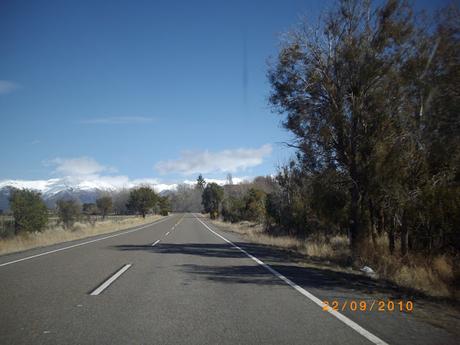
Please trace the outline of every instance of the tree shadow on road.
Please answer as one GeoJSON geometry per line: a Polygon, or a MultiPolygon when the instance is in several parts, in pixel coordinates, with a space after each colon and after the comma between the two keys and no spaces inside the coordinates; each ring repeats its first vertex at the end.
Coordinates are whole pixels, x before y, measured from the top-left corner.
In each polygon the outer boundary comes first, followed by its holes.
{"type": "MultiPolygon", "coordinates": [[[[241,242],[234,242],[234,244],[267,264],[272,268],[306,290],[323,300],[351,301],[356,300],[409,300],[416,301],[416,311],[417,317],[437,326],[452,331],[458,323],[457,311],[446,314],[444,306],[452,304],[451,300],[429,298],[417,291],[401,288],[385,280],[376,280],[358,273],[342,271],[309,265],[306,256],[291,251],[260,244],[241,242]],[[431,315],[434,311],[441,322],[435,323],[431,315]]],[[[186,243],[180,244],[160,243],[156,246],[146,245],[116,245],[114,249],[124,251],[144,251],[154,254],[194,256],[219,259],[209,260],[209,264],[197,264],[189,263],[175,266],[177,270],[181,270],[196,280],[202,280],[219,284],[243,284],[263,286],[287,286],[285,282],[251,259],[238,249],[227,243],[186,243]]],[[[405,319],[401,313],[397,319],[400,323],[405,319]]],[[[344,312],[349,316],[356,316],[352,313],[344,312]]],[[[376,315],[385,315],[376,310],[376,315]]],[[[378,317],[374,322],[380,322],[378,317]]]]}
{"type": "MultiPolygon", "coordinates": [[[[324,290],[332,290],[334,294],[341,295],[348,292],[355,295],[359,293],[366,294],[381,293],[390,294],[392,298],[400,298],[407,295],[408,291],[404,291],[387,281],[375,280],[359,274],[346,272],[340,272],[330,269],[323,268],[305,267],[295,263],[306,258],[300,254],[263,245],[241,242],[235,242],[236,245],[268,264],[274,269],[294,282],[308,290],[312,288],[324,290]]],[[[266,284],[271,285],[278,284],[285,285],[285,283],[267,270],[250,259],[243,253],[229,244],[225,243],[187,243],[181,244],[161,243],[153,247],[149,245],[119,245],[114,247],[118,250],[125,251],[143,251],[160,254],[189,255],[214,258],[231,258],[227,265],[225,261],[218,262],[214,265],[181,265],[187,273],[196,275],[202,278],[216,282],[254,284],[266,284]],[[235,265],[234,259],[242,259],[241,265],[235,265]]]]}
{"type": "Polygon", "coordinates": [[[118,245],[116,248],[123,251],[131,250],[135,251],[138,250],[164,254],[174,254],[193,255],[209,257],[232,258],[244,258],[245,256],[239,251],[231,247],[227,243],[221,244],[191,243],[181,244],[160,243],[153,247],[150,245],[118,245]]]}

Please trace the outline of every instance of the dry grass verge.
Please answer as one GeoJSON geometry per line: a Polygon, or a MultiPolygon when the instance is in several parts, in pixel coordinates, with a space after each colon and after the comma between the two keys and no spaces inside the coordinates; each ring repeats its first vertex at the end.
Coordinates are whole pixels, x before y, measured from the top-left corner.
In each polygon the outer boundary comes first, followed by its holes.
{"type": "Polygon", "coordinates": [[[377,271],[380,277],[387,279],[400,286],[419,291],[427,295],[437,297],[445,297],[459,299],[460,295],[459,287],[455,285],[456,275],[453,257],[447,255],[429,256],[424,256],[420,254],[410,254],[404,257],[397,255],[391,255],[387,246],[384,238],[378,240],[378,245],[365,256],[369,265],[377,271]]]}
{"type": "Polygon", "coordinates": [[[121,220],[108,220],[96,222],[94,226],[90,223],[75,223],[72,230],[66,230],[59,226],[57,226],[42,232],[29,233],[9,238],[0,239],[0,254],[10,253],[54,244],[69,241],[117,231],[152,222],[163,217],[158,215],[152,215],[145,218],[135,216],[121,220]]]}
{"type": "MultiPolygon", "coordinates": [[[[378,238],[376,249],[372,248],[363,260],[363,265],[368,265],[377,273],[377,277],[390,281],[399,286],[418,291],[428,296],[453,298],[459,300],[460,292],[454,281],[457,281],[454,262],[454,258],[444,255],[428,258],[421,255],[410,255],[403,258],[396,255],[390,255],[385,238],[378,238]]],[[[305,256],[306,260],[311,259],[322,266],[327,265],[329,269],[350,271],[346,264],[347,258],[350,254],[347,236],[336,236],[329,239],[319,237],[303,240],[288,236],[272,236],[263,231],[263,227],[246,221],[232,224],[217,220],[211,221],[223,229],[240,234],[253,243],[258,243],[284,249],[292,250],[305,256]]],[[[310,264],[312,260],[308,260],[310,264]]]]}
{"type": "Polygon", "coordinates": [[[348,239],[344,236],[335,236],[328,240],[320,236],[314,240],[303,240],[289,236],[273,236],[266,233],[261,225],[245,221],[237,223],[229,223],[218,220],[212,220],[213,223],[221,228],[240,234],[252,242],[295,251],[310,257],[336,261],[344,261],[349,254],[348,239]]]}

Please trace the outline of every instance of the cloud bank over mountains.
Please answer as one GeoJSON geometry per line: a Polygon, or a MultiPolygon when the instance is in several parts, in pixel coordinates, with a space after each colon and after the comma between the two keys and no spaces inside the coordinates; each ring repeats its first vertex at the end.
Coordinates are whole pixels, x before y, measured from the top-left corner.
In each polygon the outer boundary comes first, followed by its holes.
{"type": "MultiPolygon", "coordinates": [[[[132,179],[127,176],[114,174],[118,171],[116,168],[101,164],[91,157],[84,156],[75,158],[57,158],[43,162],[44,165],[52,168],[52,175],[56,176],[50,179],[36,180],[22,180],[16,179],[0,180],[0,189],[11,187],[22,189],[30,189],[39,191],[45,196],[52,196],[66,190],[81,191],[92,191],[94,190],[112,192],[137,187],[143,185],[148,185],[154,188],[156,192],[161,192],[167,190],[175,190],[179,184],[193,185],[197,182],[193,179],[187,179],[171,183],[166,183],[156,178],[144,178],[132,179]]],[[[239,183],[252,178],[245,176],[236,176],[232,178],[233,183],[239,183]]],[[[208,182],[214,182],[222,185],[228,182],[226,179],[217,179],[207,179],[208,182]]]]}
{"type": "MultiPolygon", "coordinates": [[[[231,149],[213,152],[207,150],[199,152],[184,151],[179,159],[163,161],[156,163],[155,168],[160,174],[176,174],[183,175],[185,179],[176,179],[176,181],[167,183],[157,178],[150,177],[133,179],[125,175],[117,174],[118,170],[114,167],[101,164],[93,158],[87,156],[68,158],[56,158],[42,162],[45,166],[50,168],[51,178],[39,180],[22,180],[16,179],[0,180],[0,192],[4,194],[2,198],[6,200],[9,188],[30,189],[41,192],[45,199],[59,198],[63,196],[76,195],[88,199],[93,199],[96,194],[103,192],[114,192],[125,189],[129,189],[143,185],[148,185],[152,187],[159,193],[169,190],[175,190],[179,184],[193,185],[196,183],[195,178],[198,174],[203,174],[207,182],[213,182],[223,185],[227,183],[227,179],[211,178],[206,178],[206,175],[215,176],[219,174],[224,176],[228,173],[242,172],[249,168],[262,164],[265,157],[271,154],[272,148],[268,143],[258,148],[247,148],[231,149]]],[[[232,181],[236,184],[253,179],[246,176],[233,176],[232,181]]]]}
{"type": "Polygon", "coordinates": [[[0,181],[0,189],[10,186],[17,188],[33,189],[41,192],[46,195],[58,193],[63,190],[92,190],[115,191],[123,189],[128,189],[142,185],[150,185],[158,192],[168,189],[174,189],[176,184],[165,184],[154,178],[131,179],[127,176],[123,175],[116,175],[117,169],[112,167],[101,164],[91,157],[84,156],[75,158],[57,158],[43,162],[44,165],[52,168],[52,174],[57,177],[43,180],[6,180],[0,181]]]}

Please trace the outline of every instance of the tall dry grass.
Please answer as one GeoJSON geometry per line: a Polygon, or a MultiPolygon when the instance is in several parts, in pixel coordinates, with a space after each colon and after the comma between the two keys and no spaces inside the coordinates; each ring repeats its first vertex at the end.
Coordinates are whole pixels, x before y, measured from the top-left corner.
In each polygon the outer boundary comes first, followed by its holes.
{"type": "Polygon", "coordinates": [[[163,217],[158,215],[150,215],[145,218],[134,216],[120,220],[109,219],[104,221],[100,221],[93,224],[89,223],[82,223],[78,222],[74,224],[73,228],[69,230],[62,228],[62,226],[55,226],[42,232],[27,233],[8,238],[0,239],[0,254],[10,253],[54,244],[98,235],[113,232],[148,223],[163,217]]]}
{"type": "Polygon", "coordinates": [[[403,257],[397,253],[391,254],[385,237],[378,238],[376,246],[370,245],[370,249],[366,254],[364,258],[367,262],[380,276],[401,286],[419,291],[431,296],[442,297],[451,297],[456,298],[460,297],[458,288],[455,284],[454,258],[448,255],[443,255],[427,256],[416,253],[411,253],[403,257]]]}
{"type": "MultiPolygon", "coordinates": [[[[385,237],[377,238],[375,248],[370,242],[368,251],[362,259],[362,265],[368,265],[377,273],[376,277],[385,279],[403,287],[419,291],[431,296],[460,298],[459,287],[455,285],[456,277],[456,268],[454,258],[447,255],[441,255],[430,257],[415,254],[411,254],[404,257],[397,255],[391,255],[385,237]]],[[[346,236],[335,236],[329,239],[319,236],[304,240],[288,236],[272,236],[266,233],[261,225],[257,225],[246,221],[232,224],[216,220],[213,223],[223,229],[241,234],[251,242],[292,250],[311,258],[333,263],[347,269],[346,265],[347,259],[350,255],[349,242],[346,236]]]]}
{"type": "Polygon", "coordinates": [[[348,239],[344,236],[335,236],[329,239],[322,237],[317,237],[314,239],[306,239],[304,240],[289,236],[274,236],[269,234],[264,231],[263,226],[245,221],[231,224],[218,220],[211,221],[221,228],[244,235],[249,240],[253,242],[285,249],[294,250],[310,257],[331,260],[344,260],[349,254],[349,250],[348,239]]]}

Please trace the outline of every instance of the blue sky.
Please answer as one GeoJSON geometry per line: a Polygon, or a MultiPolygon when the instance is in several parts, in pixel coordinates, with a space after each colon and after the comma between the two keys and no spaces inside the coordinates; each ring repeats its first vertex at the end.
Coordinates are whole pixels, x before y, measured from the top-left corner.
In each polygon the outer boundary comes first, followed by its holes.
{"type": "MultiPolygon", "coordinates": [[[[302,15],[315,23],[322,9],[331,5],[330,1],[0,1],[0,113],[1,121],[0,152],[1,162],[0,179],[43,179],[75,173],[94,175],[127,176],[131,179],[152,178],[165,182],[175,182],[196,177],[198,170],[208,177],[224,178],[228,171],[235,176],[252,176],[274,173],[277,165],[286,161],[293,152],[278,143],[289,140],[289,135],[280,125],[280,116],[271,112],[268,102],[269,87],[266,77],[268,57],[276,55],[280,34],[299,22],[302,15]]],[[[430,8],[429,2],[421,2],[418,6],[430,8]]]]}

